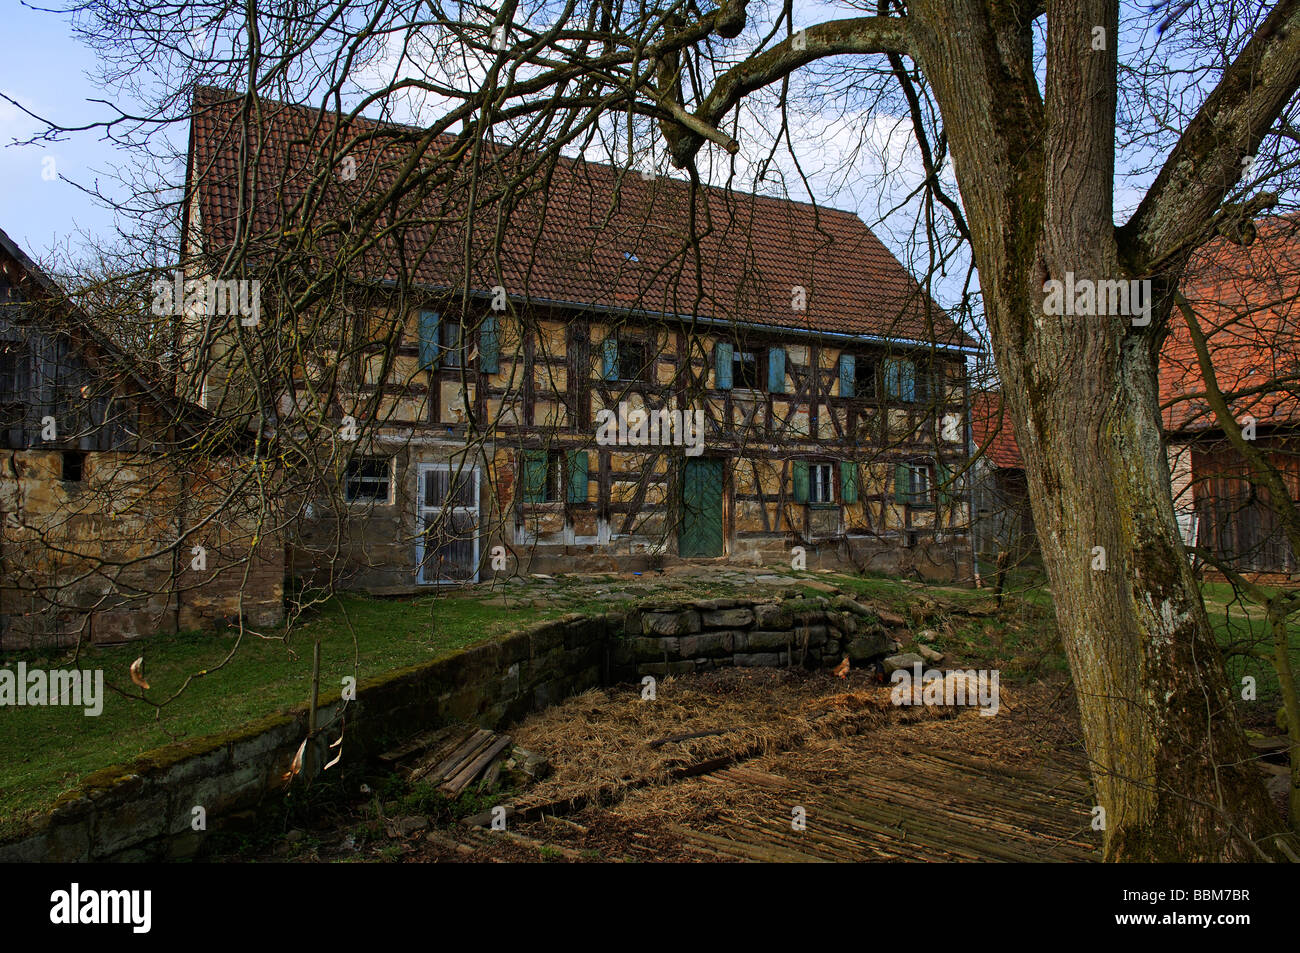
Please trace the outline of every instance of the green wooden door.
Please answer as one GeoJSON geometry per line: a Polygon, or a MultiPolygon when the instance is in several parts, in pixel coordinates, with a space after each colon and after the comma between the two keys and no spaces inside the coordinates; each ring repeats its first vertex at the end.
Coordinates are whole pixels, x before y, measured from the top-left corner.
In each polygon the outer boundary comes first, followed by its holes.
{"type": "Polygon", "coordinates": [[[722,513],[723,463],[722,459],[686,459],[683,477],[682,519],[679,537],[679,555],[683,557],[715,557],[723,554],[723,522],[722,513]]]}

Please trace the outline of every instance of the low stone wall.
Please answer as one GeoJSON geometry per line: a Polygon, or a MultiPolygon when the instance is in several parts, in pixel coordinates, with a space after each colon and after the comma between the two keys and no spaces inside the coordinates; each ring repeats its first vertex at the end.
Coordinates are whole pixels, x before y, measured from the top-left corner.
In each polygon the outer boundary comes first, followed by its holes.
{"type": "MultiPolygon", "coordinates": [[[[456,719],[498,729],[583,690],[621,680],[708,670],[720,665],[816,667],[838,663],[845,655],[859,662],[886,653],[890,638],[873,612],[845,596],[780,601],[714,600],[643,604],[628,612],[589,617],[573,615],[540,624],[506,638],[360,682],[355,702],[346,703],[336,694],[320,698],[315,763],[324,765],[338,750],[327,747],[343,733],[343,765],[355,765],[414,733],[456,719]]],[[[152,751],[131,763],[105,769],[85,779],[28,833],[0,845],[0,861],[115,861],[177,859],[195,854],[207,832],[193,830],[196,806],[203,808],[208,832],[270,804],[285,791],[289,765],[307,733],[308,715],[305,703],[233,731],[152,751]]]]}
{"type": "Polygon", "coordinates": [[[614,673],[621,678],[674,675],[708,670],[727,665],[758,667],[796,665],[809,668],[838,665],[845,656],[858,663],[886,654],[891,638],[872,610],[843,595],[832,598],[794,598],[778,602],[735,599],[698,600],[682,603],[644,603],[627,617],[623,637],[613,645],[614,673]]]}

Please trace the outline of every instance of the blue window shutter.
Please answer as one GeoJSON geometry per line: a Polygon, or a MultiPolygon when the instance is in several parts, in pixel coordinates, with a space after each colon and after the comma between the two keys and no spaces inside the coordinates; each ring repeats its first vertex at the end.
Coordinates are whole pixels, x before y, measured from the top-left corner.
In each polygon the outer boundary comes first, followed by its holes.
{"type": "Polygon", "coordinates": [[[855,381],[855,356],[850,354],[841,354],[839,360],[839,396],[848,398],[855,397],[854,385],[855,381]]]}
{"type": "Polygon", "coordinates": [[[545,502],[547,470],[547,452],[543,450],[529,450],[524,452],[522,462],[522,485],[524,502],[531,503],[545,502]]]}
{"type": "Polygon", "coordinates": [[[778,394],[785,393],[785,352],[783,348],[773,346],[769,351],[768,372],[768,392],[778,394]]]}
{"type": "Polygon", "coordinates": [[[490,315],[484,318],[480,330],[479,355],[479,370],[483,373],[498,373],[500,366],[500,346],[498,328],[498,318],[490,315]]]}
{"type": "Polygon", "coordinates": [[[905,360],[900,362],[901,382],[901,396],[903,400],[910,402],[915,401],[915,366],[913,362],[905,360]]]}
{"type": "Polygon", "coordinates": [[[568,456],[568,469],[567,476],[568,480],[567,499],[569,503],[587,503],[589,496],[588,471],[588,451],[569,451],[568,456]]]}
{"type": "Polygon", "coordinates": [[[793,476],[793,496],[796,503],[807,503],[809,499],[809,467],[807,461],[794,461],[792,466],[793,476]]]}
{"type": "Polygon", "coordinates": [[[858,480],[857,465],[855,461],[841,461],[841,498],[843,503],[850,504],[856,503],[858,498],[858,480]]]}
{"type": "Polygon", "coordinates": [[[618,381],[618,346],[616,337],[609,336],[602,343],[602,378],[607,381],[618,381]]]}
{"type": "Polygon", "coordinates": [[[714,345],[715,386],[719,389],[728,390],[733,387],[733,369],[734,351],[732,343],[719,341],[714,345]]]}
{"type": "Polygon", "coordinates": [[[890,399],[898,399],[900,395],[900,361],[895,358],[890,358],[885,361],[885,378],[886,396],[890,399]]]}
{"type": "Polygon", "coordinates": [[[439,311],[420,310],[419,315],[419,362],[422,369],[436,367],[438,359],[438,342],[440,319],[439,311]]]}

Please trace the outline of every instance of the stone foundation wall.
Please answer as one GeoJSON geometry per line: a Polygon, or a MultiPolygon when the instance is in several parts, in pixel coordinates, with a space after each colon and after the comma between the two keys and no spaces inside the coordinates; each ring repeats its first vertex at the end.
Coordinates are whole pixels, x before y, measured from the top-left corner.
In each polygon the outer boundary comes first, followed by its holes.
{"type": "Polygon", "coordinates": [[[656,677],[706,671],[722,666],[760,667],[794,665],[811,668],[837,665],[846,657],[860,663],[887,653],[891,639],[887,631],[870,609],[843,595],[832,598],[794,598],[778,602],[729,599],[700,600],[683,603],[644,603],[626,618],[623,637],[613,641],[613,673],[622,678],[656,677]]]}

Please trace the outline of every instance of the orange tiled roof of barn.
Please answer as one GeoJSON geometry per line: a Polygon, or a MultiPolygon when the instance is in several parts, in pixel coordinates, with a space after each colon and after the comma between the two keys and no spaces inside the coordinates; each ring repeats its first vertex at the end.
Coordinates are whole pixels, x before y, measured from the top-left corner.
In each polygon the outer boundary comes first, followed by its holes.
{"type": "MultiPolygon", "coordinates": [[[[639,174],[584,160],[563,158],[556,164],[547,188],[523,195],[502,239],[500,280],[493,268],[491,250],[497,210],[491,206],[477,213],[470,288],[481,293],[500,283],[514,296],[595,308],[687,315],[743,323],[969,347],[975,344],[924,292],[913,277],[854,213],[704,186],[695,202],[699,251],[691,250],[689,183],[665,175],[646,182],[639,174]],[[807,288],[807,312],[791,309],[792,287],[807,288]]],[[[259,121],[249,124],[257,160],[251,175],[254,236],[274,245],[302,197],[325,182],[326,206],[338,211],[359,205],[395,180],[397,164],[410,154],[410,144],[422,130],[360,118],[347,125],[334,113],[258,99],[259,121]],[[334,135],[360,138],[349,154],[355,158],[355,180],[347,184],[313,167],[321,144],[334,135]]],[[[232,243],[237,219],[241,96],[202,87],[195,92],[190,162],[199,183],[199,210],[205,251],[217,254],[232,243]]],[[[459,287],[465,270],[463,205],[443,188],[405,202],[401,238],[415,282],[431,288],[459,287]]],[[[379,244],[363,259],[356,277],[367,281],[397,280],[395,240],[379,244]]],[[[529,158],[494,145],[504,157],[488,174],[504,174],[529,158]]],[[[453,142],[447,137],[429,150],[432,156],[453,142]]]]}
{"type": "MultiPolygon", "coordinates": [[[[1207,338],[1219,386],[1226,395],[1258,388],[1262,391],[1228,401],[1238,420],[1250,414],[1262,425],[1295,425],[1300,419],[1300,217],[1286,216],[1258,220],[1256,241],[1243,247],[1218,238],[1205,246],[1190,260],[1182,288],[1207,338]]],[[[1166,429],[1177,433],[1218,429],[1204,396],[1205,386],[1185,319],[1176,308],[1160,359],[1160,397],[1166,429]]]]}
{"type": "Polygon", "coordinates": [[[999,391],[985,391],[971,394],[971,427],[976,446],[984,452],[986,458],[996,466],[1002,468],[1022,468],[1023,464],[1019,448],[1010,421],[1006,415],[1006,406],[999,391]]]}

